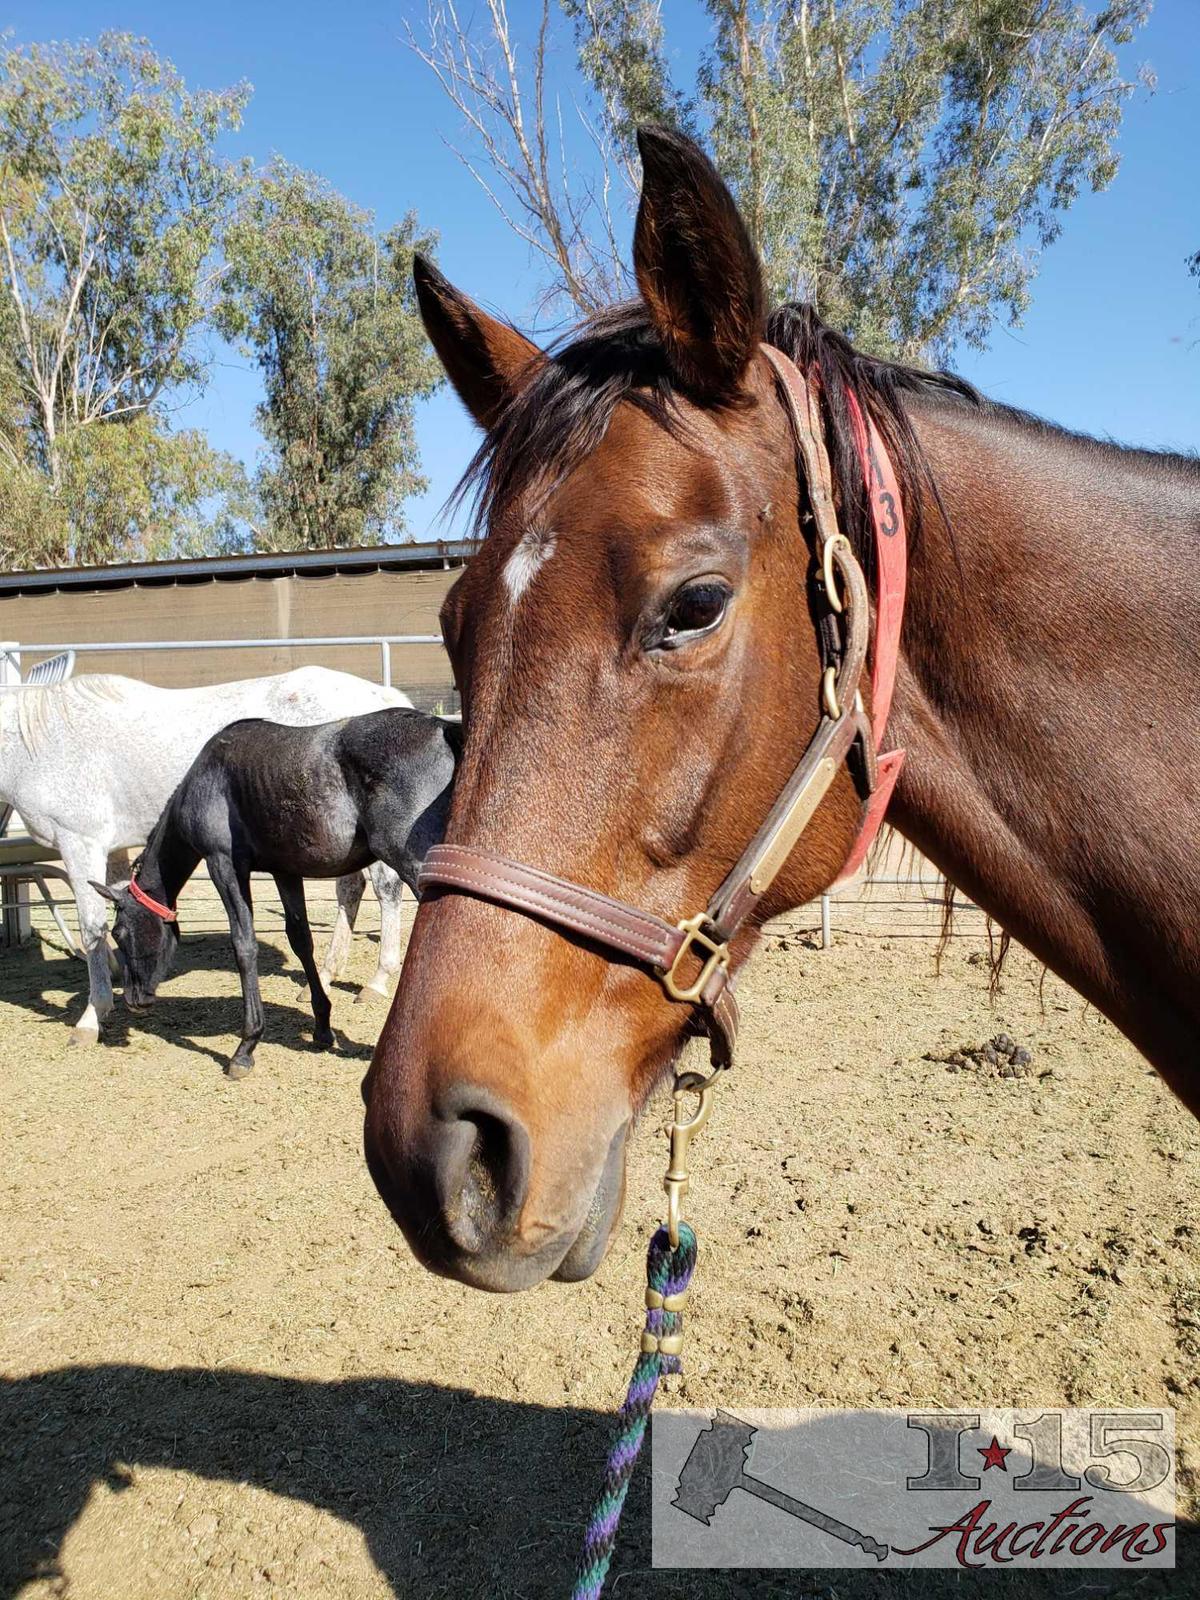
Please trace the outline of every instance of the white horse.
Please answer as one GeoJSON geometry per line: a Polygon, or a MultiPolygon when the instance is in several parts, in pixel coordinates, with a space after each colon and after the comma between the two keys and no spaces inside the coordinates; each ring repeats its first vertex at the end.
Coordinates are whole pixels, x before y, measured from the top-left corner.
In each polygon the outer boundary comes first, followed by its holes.
{"type": "MultiPolygon", "coordinates": [[[[16,808],[33,838],[59,852],[74,894],[89,977],[89,1002],[72,1035],[77,1043],[95,1043],[113,1003],[105,902],[88,880],[108,881],[110,856],[145,843],[164,806],[204,744],[217,731],[240,718],[259,717],[290,725],[314,724],[411,703],[402,693],[347,674],[311,665],[282,674],[200,688],[168,690],[116,675],[81,676],[57,685],[0,690],[0,799],[16,808]]],[[[378,970],[363,990],[386,996],[399,964],[401,880],[379,862],[369,870],[382,908],[378,970]]],[[[361,873],[338,881],[338,915],[322,972],[324,983],[337,976],[345,957],[365,883],[361,873]]]]}

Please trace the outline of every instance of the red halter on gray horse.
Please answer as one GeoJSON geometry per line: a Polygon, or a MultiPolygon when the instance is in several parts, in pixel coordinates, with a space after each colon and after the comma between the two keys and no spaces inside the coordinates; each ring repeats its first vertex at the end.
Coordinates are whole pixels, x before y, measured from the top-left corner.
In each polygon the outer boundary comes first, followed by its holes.
{"type": "Polygon", "coordinates": [[[444,606],[443,628],[464,702],[465,742],[445,845],[432,855],[401,984],[367,1079],[366,1151],[374,1179],[417,1254],[433,1268],[487,1288],[511,1289],[594,1271],[619,1219],[631,1119],[692,1031],[708,1031],[722,1062],[737,1024],[729,986],[764,920],[814,898],[859,856],[883,812],[954,881],[1122,1028],[1199,1111],[1200,793],[1186,766],[1195,745],[1200,595],[1191,558],[1200,524],[1200,470],[1193,461],[1095,444],[983,400],[958,380],[864,357],[800,306],[766,314],[760,266],[731,196],[695,145],[670,133],[646,131],[634,257],[641,301],[599,315],[549,355],[469,302],[425,263],[416,268],[422,315],[449,377],[487,435],[471,470],[488,536],[444,606]],[[899,555],[903,524],[909,532],[906,615],[899,555]],[[872,635],[874,682],[858,684],[872,635]],[[875,758],[883,736],[907,757],[875,758]]]}

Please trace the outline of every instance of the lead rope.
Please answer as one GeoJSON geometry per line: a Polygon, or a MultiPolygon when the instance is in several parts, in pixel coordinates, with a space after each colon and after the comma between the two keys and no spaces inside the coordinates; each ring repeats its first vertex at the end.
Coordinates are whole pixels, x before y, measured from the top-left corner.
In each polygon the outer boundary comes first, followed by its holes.
{"type": "Polygon", "coordinates": [[[697,1236],[680,1215],[689,1180],[687,1158],[692,1137],[706,1124],[711,1108],[712,1087],[718,1072],[707,1079],[691,1072],[677,1078],[674,1091],[674,1113],[670,1128],[670,1162],[663,1184],[668,1196],[668,1222],[656,1230],[648,1248],[645,1328],[642,1335],[641,1349],[618,1420],[616,1433],[608,1455],[602,1486],[585,1529],[583,1549],[570,1600],[599,1600],[611,1561],[628,1489],[643,1444],[653,1402],[662,1377],[682,1371],[682,1312],[697,1258],[697,1236]],[[690,1119],[684,1115],[684,1099],[690,1092],[699,1095],[699,1105],[690,1119]]]}
{"type": "Polygon", "coordinates": [[[696,1262],[696,1237],[689,1225],[681,1222],[679,1246],[672,1248],[666,1227],[659,1227],[650,1242],[647,1259],[647,1311],[643,1345],[619,1414],[616,1434],[608,1455],[603,1483],[585,1530],[583,1550],[570,1600],[599,1600],[610,1564],[627,1492],[644,1439],[650,1413],[661,1377],[682,1371],[681,1357],[662,1351],[662,1340],[681,1340],[682,1313],[664,1308],[665,1300],[684,1297],[696,1262]]]}

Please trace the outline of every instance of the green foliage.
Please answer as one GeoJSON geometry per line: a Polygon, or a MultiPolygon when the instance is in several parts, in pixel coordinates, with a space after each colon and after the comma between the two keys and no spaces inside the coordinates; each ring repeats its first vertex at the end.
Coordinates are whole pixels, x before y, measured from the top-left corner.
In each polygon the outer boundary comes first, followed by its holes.
{"type": "Polygon", "coordinates": [[[211,308],[221,231],[243,183],[244,171],[218,158],[215,145],[223,130],[237,126],[249,91],[189,92],[170,64],[155,56],[144,41],[109,33],[97,44],[32,46],[4,52],[0,80],[0,235],[4,250],[7,331],[20,330],[9,346],[43,456],[51,454],[58,421],[84,425],[141,411],[167,388],[200,378],[203,369],[192,337],[211,308]]]}
{"type": "Polygon", "coordinates": [[[609,131],[623,151],[631,152],[639,123],[655,123],[687,128],[692,119],[690,110],[682,94],[671,84],[664,48],[664,32],[658,0],[561,0],[562,10],[574,23],[581,72],[604,100],[609,131]]]}
{"type": "Polygon", "coordinates": [[[195,430],[166,431],[151,414],[144,412],[122,425],[70,427],[58,439],[60,476],[57,487],[37,465],[10,452],[0,453],[0,565],[7,569],[232,552],[246,548],[253,499],[241,463],[211,447],[203,433],[195,430]]]}
{"type": "Polygon", "coordinates": [[[430,248],[411,216],[378,237],[369,217],[315,176],[278,161],[258,180],[225,244],[229,268],[218,322],[222,332],[254,353],[264,376],[266,398],[257,415],[269,451],[256,483],[266,514],[265,538],[273,548],[340,547],[373,542],[403,528],[403,499],[423,487],[413,431],[413,401],[436,388],[439,370],[428,348],[416,309],[411,273],[413,250],[430,248]]]}
{"type": "Polygon", "coordinates": [[[0,498],[5,512],[0,552],[9,563],[84,561],[152,553],[205,538],[228,539],[228,507],[245,504],[237,468],[194,433],[169,431],[153,409],[164,396],[204,380],[201,335],[221,277],[221,238],[248,174],[216,154],[221,133],[238,125],[249,92],[244,86],[218,93],[189,91],[170,64],[132,36],[107,33],[97,43],[8,47],[0,55],[0,498]]]}
{"type": "MultiPolygon", "coordinates": [[[[639,120],[660,121],[701,134],[733,190],[762,253],[773,299],[803,298],[868,349],[918,360],[944,358],[957,342],[982,347],[997,319],[1016,322],[1026,309],[1040,251],[1052,243],[1081,189],[1104,189],[1117,171],[1116,137],[1131,84],[1121,73],[1116,51],[1130,43],[1149,12],[1149,0],[1114,0],[1102,9],[1072,0],[690,0],[694,23],[711,31],[693,84],[673,83],[657,0],[559,0],[574,29],[588,126],[607,165],[637,180],[633,133],[639,120]]],[[[621,275],[606,188],[561,179],[552,184],[522,154],[557,142],[542,113],[552,96],[539,70],[526,83],[489,65],[491,58],[520,63],[504,0],[490,0],[487,15],[461,25],[451,0],[431,0],[427,44],[417,47],[469,124],[492,169],[519,201],[524,235],[569,242],[569,250],[539,248],[558,269],[552,286],[582,310],[589,311],[621,275]]]]}
{"type": "Polygon", "coordinates": [[[212,448],[199,430],[166,431],[144,413],[125,426],[74,429],[64,439],[64,502],[74,534],[72,559],[81,563],[110,559],[151,560],[165,556],[206,553],[243,548],[250,497],[242,464],[212,448]]]}
{"type": "Polygon", "coordinates": [[[11,450],[0,451],[0,569],[26,569],[41,565],[59,565],[69,560],[70,536],[61,499],[54,494],[44,474],[11,450]]]}

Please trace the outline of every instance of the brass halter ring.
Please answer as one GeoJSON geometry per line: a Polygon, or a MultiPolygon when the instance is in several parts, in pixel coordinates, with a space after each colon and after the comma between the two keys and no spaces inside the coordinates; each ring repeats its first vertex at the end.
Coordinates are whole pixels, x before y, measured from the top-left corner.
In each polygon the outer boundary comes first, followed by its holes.
{"type": "Polygon", "coordinates": [[[701,998],[705,988],[713,974],[718,968],[728,971],[731,956],[728,942],[714,939],[705,931],[711,920],[706,912],[680,921],[676,926],[685,936],[669,969],[661,975],[661,981],[669,996],[674,1000],[686,1003],[697,1003],[701,998]],[[691,985],[684,986],[678,975],[682,959],[694,946],[698,946],[703,955],[701,969],[691,985]]]}
{"type": "Polygon", "coordinates": [[[835,556],[840,555],[853,557],[853,550],[849,540],[845,534],[838,532],[826,540],[822,549],[822,579],[829,606],[836,613],[841,614],[844,610],[844,600],[838,588],[835,576],[835,556]]]}

